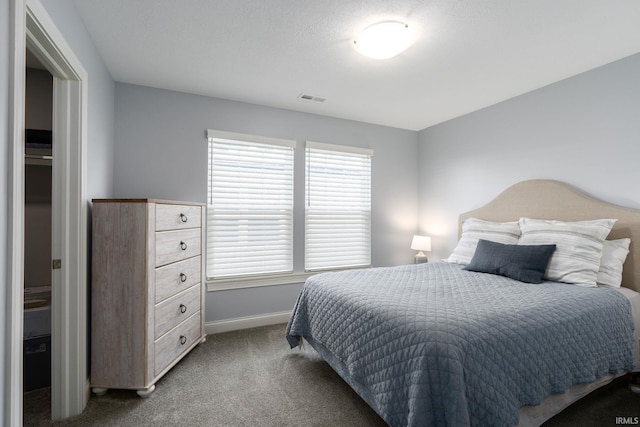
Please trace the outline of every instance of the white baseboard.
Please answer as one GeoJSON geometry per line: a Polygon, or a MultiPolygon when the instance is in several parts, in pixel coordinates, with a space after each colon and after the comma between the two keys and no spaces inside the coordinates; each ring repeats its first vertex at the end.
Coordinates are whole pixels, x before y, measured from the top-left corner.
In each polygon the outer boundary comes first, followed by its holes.
{"type": "Polygon", "coordinates": [[[284,312],[280,312],[251,316],[208,322],[205,323],[205,334],[214,334],[252,328],[277,324],[282,323],[287,323],[291,314],[291,311],[286,311],[284,312]]]}

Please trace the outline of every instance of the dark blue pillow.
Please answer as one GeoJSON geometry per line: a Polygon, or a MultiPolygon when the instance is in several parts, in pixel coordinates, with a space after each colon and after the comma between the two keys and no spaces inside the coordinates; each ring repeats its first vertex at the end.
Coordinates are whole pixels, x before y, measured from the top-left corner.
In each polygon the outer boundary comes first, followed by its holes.
{"type": "Polygon", "coordinates": [[[470,271],[489,273],[508,277],[520,281],[530,283],[541,283],[548,264],[552,255],[556,248],[556,244],[538,245],[518,245],[506,244],[480,239],[475,252],[469,264],[464,269],[470,271]]]}

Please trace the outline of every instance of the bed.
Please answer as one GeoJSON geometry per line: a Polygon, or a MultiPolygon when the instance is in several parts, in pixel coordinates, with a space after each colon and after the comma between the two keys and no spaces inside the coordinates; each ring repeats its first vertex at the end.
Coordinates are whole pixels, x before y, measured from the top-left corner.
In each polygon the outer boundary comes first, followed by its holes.
{"type": "Polygon", "coordinates": [[[640,369],[640,251],[634,251],[634,242],[640,242],[640,211],[597,201],[558,181],[532,180],[513,185],[483,207],[460,215],[460,242],[446,262],[317,274],[306,281],[287,325],[286,336],[292,348],[306,340],[359,395],[391,426],[539,425],[582,396],[623,374],[640,369]],[[594,273],[580,263],[593,264],[593,250],[599,250],[596,263],[600,263],[604,246],[610,246],[624,241],[629,246],[619,258],[618,286],[596,286],[594,273]],[[584,248],[577,243],[572,247],[572,257],[562,260],[568,250],[562,239],[550,246],[548,227],[556,235],[567,227],[576,227],[570,238],[584,239],[583,227],[596,230],[597,238],[589,234],[584,248]],[[522,250],[545,254],[533,256],[528,252],[523,259],[527,268],[513,269],[521,261],[495,264],[495,253],[517,253],[522,250]],[[488,227],[489,233],[475,239],[471,252],[464,244],[472,235],[470,223],[488,227]],[[511,235],[503,241],[491,235],[510,235],[514,224],[519,228],[513,244],[511,235]],[[541,272],[539,259],[547,257],[541,272]],[[526,263],[535,258],[536,269],[526,263]],[[570,263],[571,271],[567,274],[564,263],[570,263]],[[488,256],[489,274],[483,262],[488,256]]]}

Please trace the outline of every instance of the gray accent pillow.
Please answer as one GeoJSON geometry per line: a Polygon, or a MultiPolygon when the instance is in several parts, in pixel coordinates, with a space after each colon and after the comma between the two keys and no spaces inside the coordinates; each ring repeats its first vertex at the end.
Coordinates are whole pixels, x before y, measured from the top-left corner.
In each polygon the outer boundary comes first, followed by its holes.
{"type": "Polygon", "coordinates": [[[556,244],[534,245],[518,245],[506,244],[480,239],[470,263],[463,270],[494,274],[508,277],[520,281],[530,283],[541,283],[551,257],[556,248],[556,244]]]}

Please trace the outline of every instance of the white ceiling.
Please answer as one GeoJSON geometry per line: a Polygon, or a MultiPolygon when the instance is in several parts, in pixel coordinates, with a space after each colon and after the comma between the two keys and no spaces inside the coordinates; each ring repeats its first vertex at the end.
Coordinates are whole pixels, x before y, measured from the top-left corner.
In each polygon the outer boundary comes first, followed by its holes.
{"type": "Polygon", "coordinates": [[[208,0],[75,0],[76,6],[114,80],[124,82],[414,130],[420,130],[636,53],[640,51],[640,0],[208,0]],[[361,28],[381,20],[400,20],[408,23],[419,35],[418,41],[405,52],[390,60],[375,60],[360,56],[353,47],[353,38],[361,28]],[[323,103],[298,99],[301,92],[327,99],[323,103]]]}

